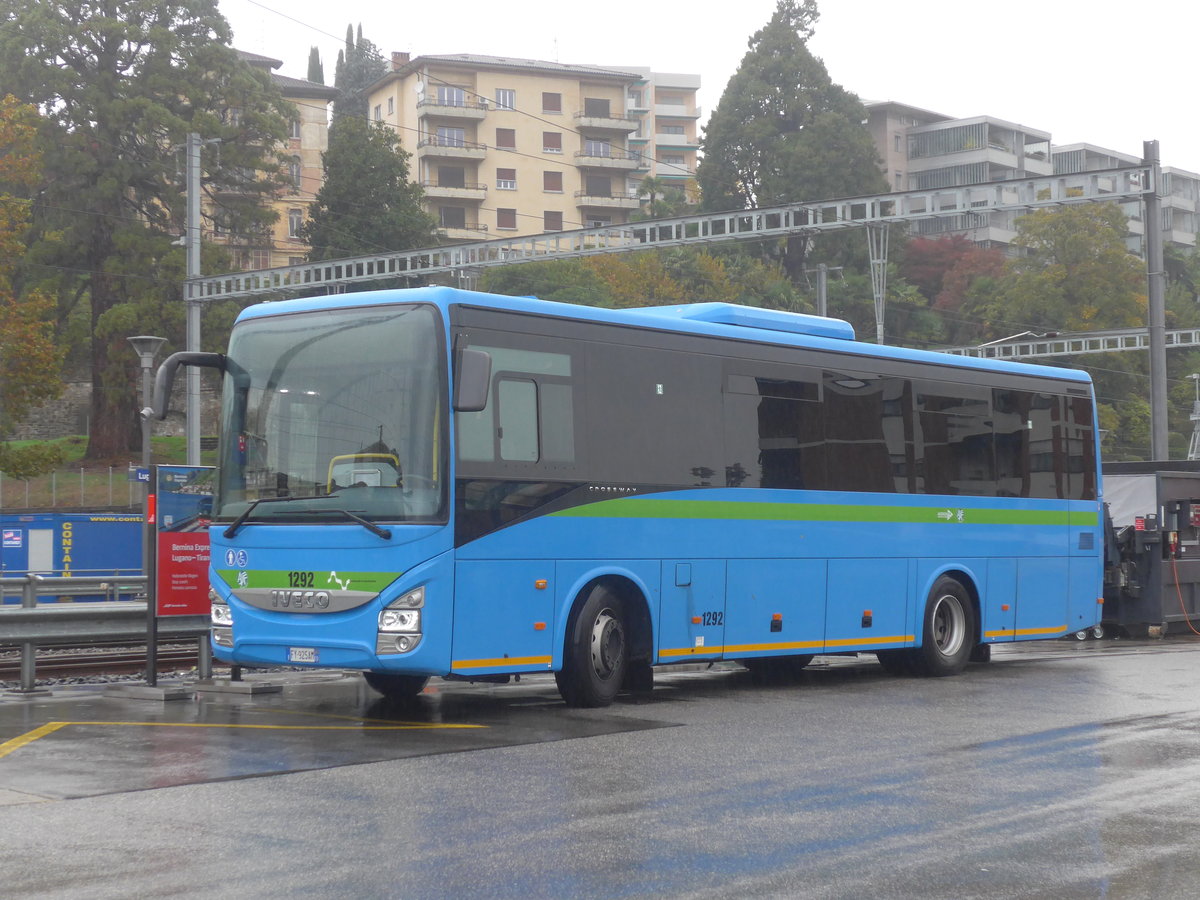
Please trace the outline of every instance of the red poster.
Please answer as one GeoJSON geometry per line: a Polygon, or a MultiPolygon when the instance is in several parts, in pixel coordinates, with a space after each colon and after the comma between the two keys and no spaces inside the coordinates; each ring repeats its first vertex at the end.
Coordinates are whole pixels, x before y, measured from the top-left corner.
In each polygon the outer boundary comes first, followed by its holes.
{"type": "Polygon", "coordinates": [[[156,615],[161,616],[186,615],[208,615],[210,611],[208,575],[210,552],[209,534],[205,531],[188,532],[161,532],[158,536],[158,549],[156,591],[156,615]]]}
{"type": "Polygon", "coordinates": [[[153,558],[155,616],[209,616],[211,603],[208,598],[210,545],[208,530],[212,512],[212,467],[155,465],[151,481],[155,488],[150,497],[156,548],[153,558]]]}

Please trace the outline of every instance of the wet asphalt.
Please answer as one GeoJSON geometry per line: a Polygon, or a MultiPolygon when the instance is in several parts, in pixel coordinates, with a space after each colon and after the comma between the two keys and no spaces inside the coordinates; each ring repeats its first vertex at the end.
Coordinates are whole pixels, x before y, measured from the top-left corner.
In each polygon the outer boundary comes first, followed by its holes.
{"type": "Polygon", "coordinates": [[[956,678],[926,679],[888,677],[870,656],[820,658],[795,681],[762,684],[735,665],[656,671],[655,689],[601,710],[569,710],[544,675],[506,686],[434,683],[413,705],[389,705],[353,676],[285,673],[258,676],[284,689],[254,696],[204,692],[179,701],[130,700],[93,685],[25,699],[0,698],[0,863],[4,895],[24,897],[914,897],[1194,897],[1200,880],[1200,637],[1178,636],[1159,641],[1051,641],[1006,648],[956,678]]]}

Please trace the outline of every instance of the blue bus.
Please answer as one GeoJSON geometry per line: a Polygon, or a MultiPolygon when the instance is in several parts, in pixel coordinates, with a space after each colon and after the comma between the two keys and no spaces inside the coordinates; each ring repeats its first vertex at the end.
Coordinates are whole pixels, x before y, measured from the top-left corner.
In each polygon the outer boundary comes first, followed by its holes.
{"type": "Polygon", "coordinates": [[[718,303],[613,310],[432,287],[296,299],[252,306],[238,316],[226,354],[180,353],[163,363],[155,391],[159,413],[179,365],[214,366],[224,374],[212,537],[212,646],[218,660],[250,666],[292,665],[362,670],[370,686],[392,698],[417,694],[430,676],[489,682],[538,671],[554,674],[564,701],[573,706],[608,705],[623,686],[646,685],[654,665],[734,659],[751,669],[795,671],[820,654],[874,653],[888,671],[949,675],[988,655],[992,643],[1063,636],[1097,624],[1102,590],[1101,490],[1095,405],[1089,377],[1081,372],[859,343],[841,320],[718,303]]]}

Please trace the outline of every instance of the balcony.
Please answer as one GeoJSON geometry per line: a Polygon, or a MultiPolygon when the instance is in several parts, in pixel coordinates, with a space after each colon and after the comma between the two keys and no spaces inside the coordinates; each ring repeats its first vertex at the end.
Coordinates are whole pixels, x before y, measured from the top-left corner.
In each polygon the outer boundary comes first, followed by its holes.
{"type": "Polygon", "coordinates": [[[655,116],[659,117],[676,118],[699,119],[702,115],[702,111],[701,107],[688,107],[680,105],[656,104],[654,108],[655,116]]]}
{"type": "Polygon", "coordinates": [[[487,185],[479,184],[442,185],[436,182],[428,181],[423,181],[421,185],[427,198],[452,199],[484,202],[486,198],[487,185]]]}
{"type": "Polygon", "coordinates": [[[578,207],[591,208],[638,210],[641,201],[636,193],[613,193],[603,194],[591,193],[584,190],[575,192],[574,196],[578,207]]]}
{"type": "Polygon", "coordinates": [[[642,162],[642,154],[638,152],[613,149],[606,151],[585,150],[575,152],[575,164],[581,167],[598,168],[611,170],[630,171],[638,169],[642,162]]]}
{"type": "Polygon", "coordinates": [[[448,240],[459,241],[478,241],[487,239],[488,226],[484,224],[468,222],[461,226],[439,226],[438,231],[439,235],[448,240]]]}
{"type": "Polygon", "coordinates": [[[443,102],[435,98],[426,98],[417,101],[417,116],[479,121],[487,115],[489,105],[487,99],[477,98],[468,98],[459,103],[443,102]]]}
{"type": "Polygon", "coordinates": [[[417,158],[451,158],[481,160],[485,158],[487,153],[487,145],[453,138],[430,136],[419,141],[417,148],[417,158]]]}
{"type": "Polygon", "coordinates": [[[585,111],[574,113],[574,119],[577,129],[584,129],[613,131],[627,134],[637,131],[639,127],[639,120],[622,116],[608,115],[593,115],[585,111]]]}

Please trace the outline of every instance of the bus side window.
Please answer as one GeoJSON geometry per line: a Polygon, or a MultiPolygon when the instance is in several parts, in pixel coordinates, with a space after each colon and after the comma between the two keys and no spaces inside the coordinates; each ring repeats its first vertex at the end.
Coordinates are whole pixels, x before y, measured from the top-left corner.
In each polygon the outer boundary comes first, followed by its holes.
{"type": "Polygon", "coordinates": [[[497,434],[500,458],[507,461],[536,462],[539,458],[538,421],[538,392],[535,381],[504,378],[499,380],[496,390],[499,419],[497,434]]]}

